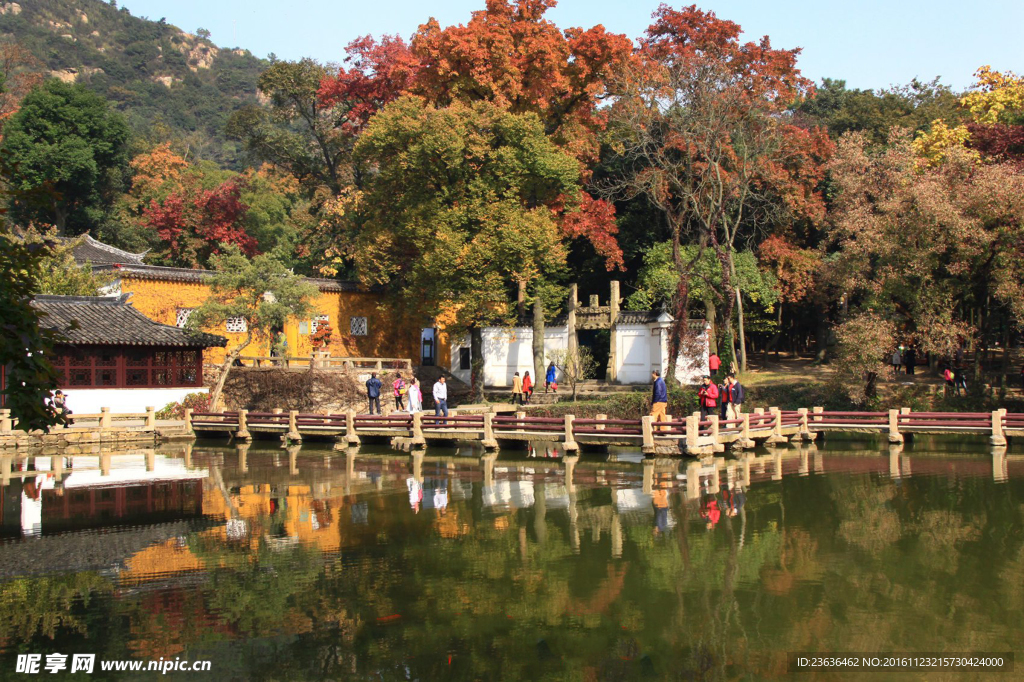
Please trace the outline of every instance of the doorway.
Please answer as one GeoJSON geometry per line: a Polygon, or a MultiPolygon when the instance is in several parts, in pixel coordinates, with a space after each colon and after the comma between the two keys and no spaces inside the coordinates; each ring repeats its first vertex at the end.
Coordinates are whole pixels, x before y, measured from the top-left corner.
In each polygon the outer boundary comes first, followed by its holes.
{"type": "Polygon", "coordinates": [[[581,348],[585,347],[590,350],[596,364],[594,379],[601,381],[605,381],[607,377],[607,367],[610,355],[610,330],[604,329],[591,329],[587,330],[577,330],[578,343],[581,348]]]}
{"type": "Polygon", "coordinates": [[[423,328],[421,334],[421,366],[434,366],[436,363],[436,328],[423,328]]]}

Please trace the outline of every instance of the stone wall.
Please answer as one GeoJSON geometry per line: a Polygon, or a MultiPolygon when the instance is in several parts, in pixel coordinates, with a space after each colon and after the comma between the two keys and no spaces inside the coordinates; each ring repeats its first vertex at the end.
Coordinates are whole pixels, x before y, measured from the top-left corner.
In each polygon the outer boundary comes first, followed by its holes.
{"type": "MultiPolygon", "coordinates": [[[[355,409],[361,412],[367,409],[365,382],[369,379],[371,370],[325,370],[234,367],[228,377],[224,392],[224,402],[229,410],[271,411],[276,408],[318,413],[339,412],[355,409]]],[[[394,406],[391,385],[395,378],[394,369],[377,374],[383,383],[381,403],[386,414],[394,406]]],[[[207,367],[207,385],[211,384],[217,369],[207,367]]],[[[409,375],[403,372],[403,376],[408,381],[409,375]]]]}

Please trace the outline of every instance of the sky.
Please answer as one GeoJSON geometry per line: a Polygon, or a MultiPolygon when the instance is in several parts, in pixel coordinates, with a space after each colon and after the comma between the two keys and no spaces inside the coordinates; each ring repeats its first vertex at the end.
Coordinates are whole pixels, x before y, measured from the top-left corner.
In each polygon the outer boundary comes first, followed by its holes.
{"type": "MultiPolygon", "coordinates": [[[[866,0],[839,2],[824,0],[704,0],[698,6],[740,24],[748,41],[768,35],[776,48],[803,48],[798,64],[806,76],[818,81],[824,77],[846,80],[848,87],[876,89],[909,82],[914,77],[928,81],[937,76],[956,89],[963,90],[972,84],[974,71],[981,65],[1024,73],[1024,3],[1020,0],[929,0],[866,0]]],[[[211,31],[211,39],[221,47],[243,47],[262,58],[273,52],[280,59],[313,58],[323,62],[341,62],[345,44],[362,35],[398,34],[407,38],[432,15],[443,26],[468,22],[471,12],[484,8],[484,0],[294,0],[119,0],[133,15],[165,20],[190,33],[201,27],[211,31]]],[[[643,33],[661,0],[563,0],[546,15],[561,28],[602,24],[609,30],[635,38],[643,33]]]]}

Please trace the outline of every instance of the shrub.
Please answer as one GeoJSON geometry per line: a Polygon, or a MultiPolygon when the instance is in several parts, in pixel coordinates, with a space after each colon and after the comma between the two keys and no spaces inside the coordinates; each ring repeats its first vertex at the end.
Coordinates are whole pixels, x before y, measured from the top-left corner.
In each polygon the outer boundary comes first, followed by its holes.
{"type": "Polygon", "coordinates": [[[186,409],[200,412],[207,411],[210,405],[210,397],[208,393],[189,393],[179,402],[171,402],[166,405],[156,413],[156,419],[184,419],[186,409]]]}

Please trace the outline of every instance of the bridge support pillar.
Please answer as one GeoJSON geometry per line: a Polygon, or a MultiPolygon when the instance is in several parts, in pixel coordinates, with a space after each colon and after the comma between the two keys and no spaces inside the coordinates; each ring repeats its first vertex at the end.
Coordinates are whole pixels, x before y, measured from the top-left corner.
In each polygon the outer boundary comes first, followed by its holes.
{"type": "Polygon", "coordinates": [[[653,431],[653,418],[649,415],[641,417],[642,443],[642,453],[654,455],[655,449],[653,431]]]}
{"type": "Polygon", "coordinates": [[[360,439],[356,433],[356,428],[355,423],[356,413],[353,409],[346,412],[346,431],[345,440],[348,445],[357,445],[361,442],[360,439]]]}
{"type": "Polygon", "coordinates": [[[299,413],[295,410],[291,410],[289,413],[289,429],[286,435],[287,440],[295,442],[302,442],[302,437],[298,429],[297,418],[299,413]]]}
{"type": "Polygon", "coordinates": [[[422,413],[417,412],[412,415],[412,439],[411,444],[413,448],[424,448],[426,444],[425,438],[422,426],[422,413]]]}
{"type": "Polygon", "coordinates": [[[888,439],[890,444],[900,444],[904,442],[904,437],[899,431],[898,425],[899,415],[899,411],[895,409],[888,410],[888,439]]]}
{"type": "Polygon", "coordinates": [[[772,434],[765,442],[765,446],[772,446],[779,444],[787,443],[789,440],[782,432],[782,413],[778,407],[771,407],[768,412],[774,416],[772,430],[772,434]]]}
{"type": "Polygon", "coordinates": [[[809,430],[809,412],[807,408],[799,408],[798,411],[801,417],[799,437],[806,442],[815,441],[817,434],[809,430]]]}
{"type": "Polygon", "coordinates": [[[687,455],[697,456],[701,454],[699,444],[700,416],[700,412],[695,412],[686,418],[686,432],[685,451],[687,455]]]}
{"type": "Polygon", "coordinates": [[[991,412],[991,431],[990,444],[993,446],[1004,447],[1008,444],[1003,431],[1002,422],[1004,410],[996,410],[991,412]]]}
{"type": "Polygon", "coordinates": [[[719,440],[720,428],[718,415],[710,415],[711,427],[710,426],[712,442],[712,451],[716,453],[720,452],[724,452],[725,446],[719,440]]]}
{"type": "Polygon", "coordinates": [[[485,449],[490,450],[494,450],[498,448],[498,444],[494,434],[493,423],[494,413],[488,412],[483,414],[483,437],[482,444],[485,449]]]}
{"type": "Polygon", "coordinates": [[[567,452],[574,452],[579,450],[579,446],[575,440],[573,430],[573,423],[575,416],[571,414],[567,414],[564,418],[564,438],[563,449],[567,452]]]}
{"type": "Polygon", "coordinates": [[[187,407],[184,411],[184,416],[185,430],[187,434],[194,436],[195,432],[192,423],[192,416],[193,410],[187,407]]]}
{"type": "Polygon", "coordinates": [[[248,411],[244,409],[240,409],[238,412],[238,429],[234,435],[235,439],[244,441],[250,439],[251,435],[247,427],[247,415],[248,411]]]}

